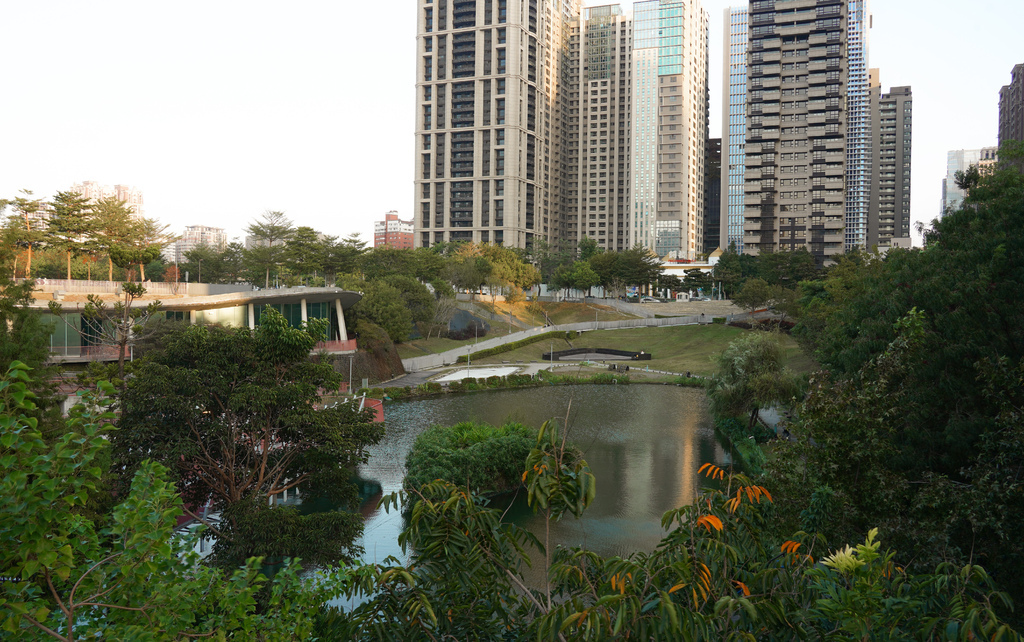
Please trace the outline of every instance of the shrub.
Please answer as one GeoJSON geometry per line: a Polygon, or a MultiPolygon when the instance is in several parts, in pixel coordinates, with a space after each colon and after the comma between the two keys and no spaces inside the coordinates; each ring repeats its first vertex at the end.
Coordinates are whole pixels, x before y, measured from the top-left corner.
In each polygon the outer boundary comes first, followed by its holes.
{"type": "Polygon", "coordinates": [[[414,489],[438,479],[461,485],[467,485],[472,489],[485,494],[495,494],[512,491],[522,485],[522,474],[527,456],[536,443],[536,431],[522,424],[510,422],[500,426],[471,422],[462,422],[453,426],[433,426],[418,436],[407,458],[405,486],[414,489]]]}
{"type": "Polygon", "coordinates": [[[711,320],[713,324],[725,324],[726,322],[726,318],[724,317],[715,317],[711,320]]]}

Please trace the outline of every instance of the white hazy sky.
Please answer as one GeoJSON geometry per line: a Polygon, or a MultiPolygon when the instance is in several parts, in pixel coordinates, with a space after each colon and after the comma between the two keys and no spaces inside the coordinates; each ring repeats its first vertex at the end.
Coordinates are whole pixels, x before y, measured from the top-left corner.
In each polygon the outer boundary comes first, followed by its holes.
{"type": "MultiPolygon", "coordinates": [[[[0,74],[5,88],[0,103],[0,198],[13,197],[24,187],[45,198],[82,180],[133,185],[144,191],[146,212],[180,232],[184,225],[207,224],[226,228],[230,237],[240,237],[246,224],[267,209],[282,210],[296,223],[341,236],[357,232],[372,243],[372,223],[393,208],[404,218],[413,217],[415,0],[353,1],[185,0],[173,3],[102,0],[7,0],[0,3],[0,74]]],[[[1020,25],[1024,23],[1024,1],[875,0],[869,63],[881,69],[882,88],[911,84],[914,94],[912,218],[927,222],[937,215],[947,150],[995,145],[997,137],[998,90],[1009,81],[1012,65],[1024,62],[1020,25]]],[[[720,136],[723,9],[743,3],[703,0],[710,17],[711,136],[720,136]]]]}

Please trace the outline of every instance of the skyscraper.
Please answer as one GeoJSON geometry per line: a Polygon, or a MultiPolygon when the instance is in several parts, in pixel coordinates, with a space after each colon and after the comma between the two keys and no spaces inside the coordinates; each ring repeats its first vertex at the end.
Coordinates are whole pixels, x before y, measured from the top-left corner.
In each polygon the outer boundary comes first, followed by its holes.
{"type": "Polygon", "coordinates": [[[72,185],[71,190],[92,201],[96,201],[106,198],[113,197],[125,202],[128,207],[136,217],[144,216],[143,197],[142,191],[132,186],[122,185],[102,185],[94,181],[82,181],[84,182],[72,185]]]}
{"type": "Polygon", "coordinates": [[[999,137],[998,141],[1000,146],[1007,141],[1024,141],[1024,63],[1013,66],[1011,73],[1011,83],[1001,88],[999,95],[1000,104],[999,117],[999,137]]]}
{"type": "Polygon", "coordinates": [[[416,152],[416,246],[461,240],[529,247],[538,239],[557,237],[563,224],[560,167],[565,161],[562,147],[568,109],[565,82],[569,79],[569,28],[579,15],[579,0],[509,2],[505,0],[418,0],[416,152]]]}
{"type": "Polygon", "coordinates": [[[912,145],[912,95],[910,87],[893,87],[889,93],[882,94],[877,71],[871,70],[870,98],[872,159],[869,215],[866,242],[867,248],[892,246],[895,238],[910,238],[911,163],[912,145]]]}
{"type": "Polygon", "coordinates": [[[618,250],[639,243],[664,255],[692,258],[703,249],[704,154],[707,136],[707,17],[698,0],[651,0],[635,3],[632,16],[615,4],[588,8],[581,14],[579,0],[479,0],[420,0],[418,4],[415,244],[421,246],[460,240],[528,247],[541,239],[556,247],[592,237],[603,249],[618,250]]]}
{"type": "Polygon", "coordinates": [[[998,149],[994,147],[986,147],[979,149],[965,149],[949,151],[947,155],[947,174],[942,183],[942,202],[940,216],[951,210],[957,210],[965,197],[965,192],[956,186],[956,173],[968,170],[972,166],[976,166],[983,171],[991,169],[996,163],[998,156],[998,149]]]}
{"type": "Polygon", "coordinates": [[[571,103],[578,106],[578,138],[575,142],[576,159],[574,167],[578,182],[575,191],[577,195],[574,211],[578,213],[577,242],[584,237],[592,238],[604,250],[621,251],[630,247],[629,223],[630,191],[629,173],[631,109],[630,61],[633,44],[632,20],[623,14],[619,5],[606,5],[584,9],[579,31],[578,81],[571,103]]]}
{"type": "Polygon", "coordinates": [[[723,90],[722,141],[724,156],[722,161],[721,240],[720,245],[724,250],[735,244],[737,252],[744,253],[744,214],[746,125],[747,121],[747,87],[748,10],[745,6],[725,9],[725,58],[723,68],[723,90]]]}
{"type": "Polygon", "coordinates": [[[844,249],[866,248],[869,223],[869,204],[873,182],[871,174],[873,158],[869,88],[868,49],[870,18],[868,0],[848,0],[847,25],[847,68],[846,113],[847,121],[844,249]]]}
{"type": "Polygon", "coordinates": [[[634,141],[632,165],[634,241],[653,249],[659,256],[692,259],[703,250],[703,187],[708,108],[707,78],[708,17],[698,0],[650,0],[634,3],[634,141]]]}
{"type": "Polygon", "coordinates": [[[846,100],[848,76],[848,3],[844,0],[796,0],[777,4],[772,0],[753,0],[749,7],[748,81],[745,174],[744,251],[751,254],[807,248],[821,265],[844,250],[845,196],[848,120],[846,100]]]}

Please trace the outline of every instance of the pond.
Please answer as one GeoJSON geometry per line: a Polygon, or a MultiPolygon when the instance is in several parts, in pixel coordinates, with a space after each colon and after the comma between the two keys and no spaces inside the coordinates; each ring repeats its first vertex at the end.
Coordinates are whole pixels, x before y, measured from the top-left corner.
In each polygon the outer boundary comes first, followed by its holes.
{"type": "MultiPolygon", "coordinates": [[[[659,385],[580,385],[460,394],[424,400],[390,403],[385,407],[386,433],[384,441],[371,449],[368,463],[360,467],[359,474],[366,486],[378,484],[384,494],[401,489],[405,459],[417,435],[432,425],[449,425],[468,420],[498,424],[510,419],[535,427],[554,416],[564,422],[568,412],[569,440],[582,450],[597,480],[597,497],[579,521],[568,516],[552,526],[552,542],[568,547],[582,545],[602,555],[624,555],[636,550],[652,551],[665,534],[659,523],[664,512],[692,502],[704,479],[696,472],[704,462],[726,467],[732,459],[715,437],[703,390],[659,385]]],[[[365,528],[361,541],[365,562],[380,562],[390,555],[405,559],[396,541],[404,520],[398,511],[388,513],[376,509],[379,492],[364,504],[365,528]]],[[[543,519],[534,515],[522,496],[513,499],[507,518],[543,537],[543,519]]]]}

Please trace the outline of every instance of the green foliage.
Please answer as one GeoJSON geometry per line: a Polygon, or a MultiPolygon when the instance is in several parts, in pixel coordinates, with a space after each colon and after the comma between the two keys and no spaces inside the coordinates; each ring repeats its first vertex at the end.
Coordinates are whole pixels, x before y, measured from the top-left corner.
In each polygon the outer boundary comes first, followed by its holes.
{"type": "Polygon", "coordinates": [[[413,277],[400,274],[393,274],[383,278],[384,282],[399,291],[402,302],[409,311],[413,323],[427,323],[433,318],[435,310],[435,299],[426,286],[413,277]]]}
{"type": "Polygon", "coordinates": [[[378,326],[384,330],[392,341],[398,343],[405,341],[412,332],[412,314],[404,302],[401,291],[384,281],[369,281],[363,288],[363,296],[360,300],[352,309],[358,318],[365,319],[378,326]]]}
{"type": "MultiPolygon", "coordinates": [[[[409,566],[397,566],[395,559],[375,569],[360,589],[375,596],[346,614],[334,609],[323,621],[334,633],[350,639],[378,638],[553,640],[681,639],[685,640],[864,639],[975,639],[1014,640],[1020,637],[995,612],[1007,602],[981,567],[941,565],[916,575],[899,566],[895,552],[883,550],[873,529],[859,546],[827,551],[821,538],[800,531],[785,539],[772,534],[770,526],[774,500],[768,490],[745,477],[706,464],[700,470],[721,483],[702,491],[693,503],[665,514],[661,523],[668,533],[654,552],[606,558],[581,548],[549,551],[538,538],[501,522],[499,511],[488,508],[480,496],[443,481],[424,485],[399,541],[412,552],[409,566]],[[528,587],[522,574],[529,547],[547,553],[542,586],[528,587]]],[[[565,512],[581,514],[592,492],[592,478],[578,456],[565,450],[551,424],[545,424],[529,457],[526,478],[532,505],[546,511],[549,520],[565,512]]],[[[383,500],[386,510],[408,499],[400,494],[383,500]]]]}
{"type": "Polygon", "coordinates": [[[243,251],[243,259],[249,282],[257,284],[262,276],[265,288],[269,288],[271,272],[278,274],[286,256],[286,243],[292,236],[294,232],[292,221],[282,212],[268,210],[246,227],[246,234],[252,237],[253,244],[243,251]]]}
{"type": "Polygon", "coordinates": [[[792,403],[800,392],[800,386],[797,377],[783,366],[784,356],[778,337],[766,332],[750,332],[733,342],[717,358],[717,372],[708,384],[708,394],[713,412],[724,417],[748,416],[748,428],[752,430],[757,421],[758,411],[772,405],[787,405],[792,403]]]}
{"type": "Polygon", "coordinates": [[[347,403],[318,409],[319,391],[337,390],[342,379],[329,363],[313,362],[308,356],[316,340],[307,330],[291,328],[279,313],[268,309],[256,330],[192,326],[170,341],[167,347],[136,367],[123,395],[119,430],[111,437],[115,466],[124,486],[146,458],[154,458],[169,468],[187,506],[197,509],[208,503],[223,515],[214,552],[216,563],[232,568],[251,556],[302,557],[310,563],[333,563],[348,558],[362,522],[358,514],[337,511],[315,515],[297,515],[290,509],[268,506],[268,502],[286,489],[300,486],[306,497],[325,497],[341,505],[355,501],[355,488],[348,481],[352,468],[366,458],[365,447],[382,438],[381,424],[373,424],[371,414],[347,403]],[[278,538],[279,529],[293,537],[278,538]]]}
{"type": "Polygon", "coordinates": [[[715,422],[715,431],[728,442],[737,458],[741,469],[751,475],[761,475],[768,458],[759,446],[775,436],[773,432],[757,423],[752,428],[746,423],[732,417],[716,417],[715,422]]]}
{"type": "MultiPolygon", "coordinates": [[[[229,573],[202,566],[188,541],[174,535],[175,519],[181,512],[181,501],[163,466],[147,460],[139,467],[122,502],[114,509],[109,527],[103,528],[81,515],[101,475],[97,457],[107,446],[106,436],[113,415],[103,409],[110,402],[97,396],[72,410],[65,435],[48,445],[39,435],[35,420],[23,414],[33,407],[27,366],[15,361],[0,382],[0,491],[6,499],[0,505],[0,572],[0,626],[6,639],[118,639],[174,640],[218,636],[246,639],[305,639],[312,630],[314,608],[341,592],[351,582],[346,572],[325,573],[307,583],[299,578],[296,564],[289,564],[268,587],[265,612],[256,613],[256,593],[268,583],[257,571],[262,560],[254,557],[229,573]]],[[[99,387],[106,395],[113,391],[108,383],[99,387]]]]}
{"type": "Polygon", "coordinates": [[[508,492],[522,485],[522,465],[534,441],[536,431],[519,423],[507,423],[499,426],[470,422],[464,422],[451,426],[433,426],[418,436],[406,460],[405,487],[416,490],[430,481],[439,480],[466,486],[477,493],[485,495],[508,492]]]}

